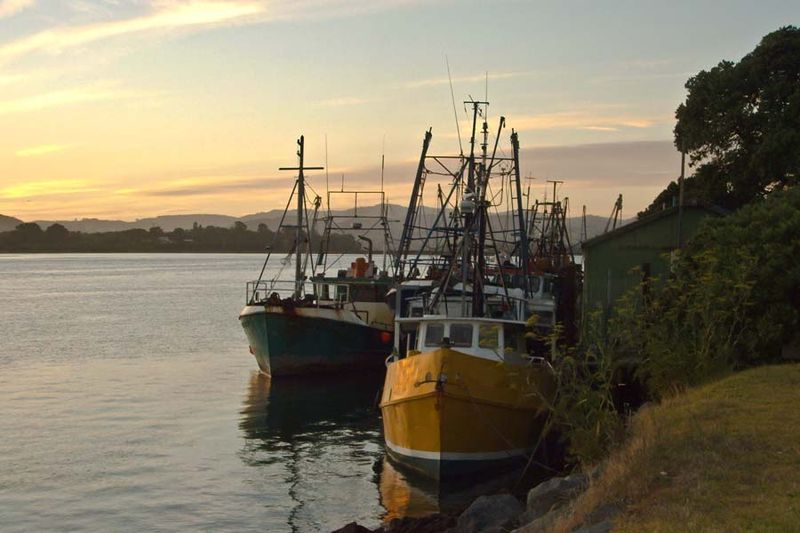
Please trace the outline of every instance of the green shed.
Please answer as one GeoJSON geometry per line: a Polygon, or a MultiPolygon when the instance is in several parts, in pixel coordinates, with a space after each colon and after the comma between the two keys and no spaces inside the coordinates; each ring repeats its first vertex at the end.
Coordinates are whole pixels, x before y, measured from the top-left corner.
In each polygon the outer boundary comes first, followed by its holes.
{"type": "MultiPolygon", "coordinates": [[[[678,247],[679,207],[672,207],[638,219],[621,227],[588,240],[582,243],[584,276],[583,293],[583,313],[600,307],[606,313],[612,308],[615,301],[626,291],[641,282],[642,277],[658,277],[666,275],[670,269],[670,253],[678,247]],[[638,267],[642,274],[632,272],[638,267]]],[[[683,244],[696,233],[702,221],[710,216],[720,216],[726,213],[721,208],[699,205],[685,205],[682,209],[680,228],[680,239],[683,244]]]]}

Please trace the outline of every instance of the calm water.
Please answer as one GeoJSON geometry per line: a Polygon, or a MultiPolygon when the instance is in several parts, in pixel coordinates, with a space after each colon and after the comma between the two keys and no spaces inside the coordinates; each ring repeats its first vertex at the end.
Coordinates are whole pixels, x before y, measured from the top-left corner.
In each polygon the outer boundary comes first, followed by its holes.
{"type": "Polygon", "coordinates": [[[70,254],[62,255],[0,255],[0,531],[61,530],[207,530],[314,531],[339,527],[353,520],[373,528],[392,516],[429,513],[439,505],[424,486],[409,484],[383,457],[379,416],[372,407],[383,376],[270,380],[258,374],[237,317],[244,300],[244,282],[256,276],[263,260],[260,255],[70,254]]]}

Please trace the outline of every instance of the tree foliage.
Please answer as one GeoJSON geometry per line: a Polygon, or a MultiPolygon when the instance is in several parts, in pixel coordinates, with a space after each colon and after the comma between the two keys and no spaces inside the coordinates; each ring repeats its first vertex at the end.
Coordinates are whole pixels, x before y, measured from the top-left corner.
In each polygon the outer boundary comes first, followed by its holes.
{"type": "MultiPolygon", "coordinates": [[[[579,346],[570,346],[558,341],[562,333],[559,324],[549,338],[543,340],[551,346],[550,360],[556,381],[555,396],[551,398],[538,395],[548,409],[548,417],[544,432],[556,431],[566,446],[567,456],[571,461],[584,465],[597,464],[623,436],[623,422],[614,400],[615,385],[620,371],[619,361],[614,346],[602,332],[602,321],[599,313],[592,313],[579,346]]],[[[536,320],[529,320],[529,337],[537,338],[534,328],[536,320]]]]}
{"type": "MultiPolygon", "coordinates": [[[[707,71],[703,70],[687,81],[688,98],[676,110],[675,143],[679,150],[685,149],[696,172],[685,183],[685,196],[734,209],[763,197],[770,191],[798,183],[800,172],[800,28],[787,26],[765,36],[754,50],[738,62],[724,61],[707,71]]],[[[655,199],[648,211],[659,209],[664,204],[670,204],[677,195],[677,183],[673,183],[655,199]]]]}
{"type": "Polygon", "coordinates": [[[731,371],[779,359],[783,345],[798,341],[800,326],[800,219],[800,186],[773,192],[763,201],[750,204],[724,218],[710,218],[680,253],[672,257],[672,272],[665,279],[651,278],[634,287],[615,303],[612,314],[604,324],[592,312],[584,326],[581,342],[575,350],[554,345],[551,359],[558,381],[558,394],[550,406],[550,420],[563,431],[571,457],[581,464],[591,464],[602,458],[617,440],[623,420],[615,389],[626,369],[634,368],[648,398],[661,398],[690,386],[698,385],[731,371]]]}
{"type": "Polygon", "coordinates": [[[615,308],[615,316],[610,320],[609,333],[624,351],[639,356],[638,367],[652,394],[659,396],[672,389],[700,383],[727,370],[745,367],[778,358],[783,345],[792,340],[800,325],[800,213],[800,187],[773,192],[765,201],[749,204],[728,217],[708,220],[673,263],[673,274],[667,279],[647,283],[628,294],[615,308]]]}

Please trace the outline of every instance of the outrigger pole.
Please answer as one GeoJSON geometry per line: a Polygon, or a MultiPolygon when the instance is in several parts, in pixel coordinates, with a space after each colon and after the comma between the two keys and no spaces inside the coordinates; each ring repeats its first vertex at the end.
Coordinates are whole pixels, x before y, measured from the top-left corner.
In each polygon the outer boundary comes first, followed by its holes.
{"type": "Polygon", "coordinates": [[[396,253],[395,262],[395,274],[401,281],[404,277],[403,266],[401,261],[408,253],[412,237],[419,200],[422,194],[422,189],[424,185],[425,161],[432,136],[430,128],[425,134],[422,150],[416,174],[411,197],[410,204],[407,211],[399,246],[396,253]]]}

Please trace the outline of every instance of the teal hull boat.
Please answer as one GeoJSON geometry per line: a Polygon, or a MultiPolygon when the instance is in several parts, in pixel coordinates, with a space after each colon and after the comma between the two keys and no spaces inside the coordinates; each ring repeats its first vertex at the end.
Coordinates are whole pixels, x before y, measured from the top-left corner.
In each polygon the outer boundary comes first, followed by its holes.
{"type": "Polygon", "coordinates": [[[390,324],[367,323],[355,312],[339,308],[310,306],[306,307],[255,305],[247,305],[239,317],[249,342],[250,350],[262,371],[272,376],[332,372],[382,367],[393,346],[393,336],[390,324]]]}

